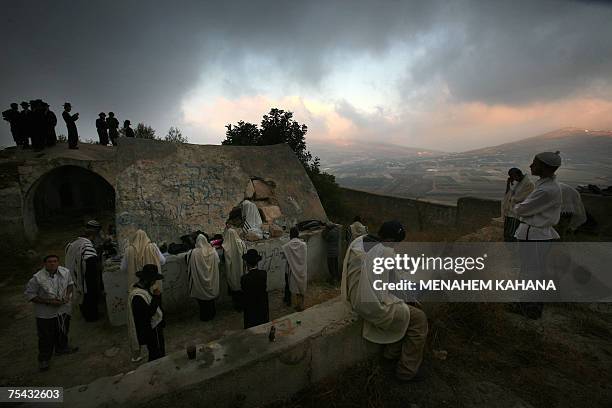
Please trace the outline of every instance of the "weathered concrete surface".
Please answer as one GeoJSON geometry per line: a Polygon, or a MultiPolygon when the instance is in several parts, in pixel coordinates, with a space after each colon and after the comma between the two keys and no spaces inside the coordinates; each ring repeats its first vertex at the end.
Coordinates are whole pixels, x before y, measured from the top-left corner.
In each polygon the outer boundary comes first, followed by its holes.
{"type": "MultiPolygon", "coordinates": [[[[194,307],[195,303],[193,299],[189,297],[187,266],[184,253],[167,257],[167,263],[162,266],[163,279],[163,295],[164,309],[169,312],[194,307]]],[[[283,289],[285,284],[284,278],[286,262],[281,246],[290,240],[286,235],[282,237],[252,242],[245,241],[248,249],[253,248],[257,250],[262,257],[259,267],[267,271],[267,284],[268,290],[283,289]]],[[[126,324],[127,278],[125,274],[120,271],[118,263],[107,263],[103,277],[106,296],[107,313],[110,324],[116,326],[126,324]]],[[[329,276],[326,258],[326,244],[322,237],[322,230],[316,230],[311,232],[303,232],[300,237],[307,242],[308,250],[307,266],[309,282],[325,280],[329,276]]],[[[221,263],[220,274],[220,295],[217,301],[222,303],[232,301],[227,292],[227,280],[224,265],[221,263]]]]}
{"type": "Polygon", "coordinates": [[[363,340],[361,336],[361,324],[338,298],[299,313],[291,314],[280,320],[236,333],[207,344],[197,346],[198,351],[197,360],[188,360],[185,352],[175,352],[159,360],[142,365],[132,372],[99,379],[90,384],[66,389],[64,396],[64,406],[75,407],[159,406],[174,406],[180,401],[181,406],[247,407],[258,406],[268,402],[289,397],[307,386],[337,373],[379,352],[379,347],[363,340]],[[275,343],[268,340],[269,327],[273,324],[277,329],[275,343]]]}
{"type": "MultiPolygon", "coordinates": [[[[274,184],[274,205],[278,205],[282,215],[273,221],[280,226],[288,226],[305,219],[327,219],[316,192],[303,167],[287,145],[263,146],[225,146],[178,144],[150,140],[121,138],[118,147],[108,147],[81,143],[78,150],[71,150],[63,143],[39,153],[8,148],[0,152],[0,204],[6,209],[0,216],[3,227],[0,236],[2,240],[11,238],[12,242],[34,240],[38,232],[34,199],[37,191],[54,171],[71,167],[81,168],[98,176],[115,190],[118,239],[127,238],[132,230],[143,228],[154,241],[177,241],[182,234],[198,229],[213,233],[222,231],[231,209],[242,201],[251,178],[262,178],[274,184]]],[[[264,196],[273,192],[265,183],[257,181],[258,188],[264,196]]]]}
{"type": "MultiPolygon", "coordinates": [[[[138,228],[144,229],[152,240],[172,242],[185,233],[199,229],[211,233],[222,232],[231,210],[245,198],[245,191],[253,179],[262,178],[274,184],[274,196],[283,215],[273,220],[276,224],[287,227],[306,219],[327,219],[316,192],[303,167],[286,144],[259,147],[174,144],[143,140],[122,139],[117,154],[118,163],[127,166],[117,181],[117,225],[119,237],[128,237],[132,231],[138,228]]],[[[258,180],[253,183],[256,197],[267,198],[273,193],[265,183],[258,180]]]]}

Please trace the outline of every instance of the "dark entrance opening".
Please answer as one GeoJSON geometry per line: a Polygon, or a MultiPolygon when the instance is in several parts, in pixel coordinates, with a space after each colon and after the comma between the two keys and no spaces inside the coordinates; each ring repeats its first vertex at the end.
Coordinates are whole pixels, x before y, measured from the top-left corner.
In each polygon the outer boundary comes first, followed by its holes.
{"type": "Polygon", "coordinates": [[[70,226],[82,226],[87,219],[96,219],[104,225],[114,224],[115,198],[114,188],[101,176],[93,172],[78,166],[62,166],[51,171],[42,177],[35,188],[33,200],[33,207],[36,225],[40,230],[60,227],[64,229],[70,226]]]}

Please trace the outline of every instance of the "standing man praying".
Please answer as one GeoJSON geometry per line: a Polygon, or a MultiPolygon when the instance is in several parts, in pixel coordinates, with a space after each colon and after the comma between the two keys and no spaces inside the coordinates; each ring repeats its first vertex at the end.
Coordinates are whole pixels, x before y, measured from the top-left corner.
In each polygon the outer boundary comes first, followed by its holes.
{"type": "Polygon", "coordinates": [[[511,168],[508,172],[508,176],[505,195],[501,205],[501,210],[504,223],[504,241],[509,242],[515,241],[514,235],[520,223],[517,215],[515,214],[513,209],[515,205],[525,200],[525,198],[534,190],[534,185],[527,176],[523,174],[521,170],[517,168],[511,168]]]}
{"type": "Polygon", "coordinates": [[[249,249],[242,257],[247,266],[247,273],[241,277],[241,284],[244,303],[243,302],[244,310],[243,321],[245,329],[269,322],[269,305],[267,289],[267,272],[258,268],[258,263],[262,258],[255,249],[249,249]]]}
{"type": "Polygon", "coordinates": [[[281,247],[287,260],[285,296],[285,302],[289,305],[293,303],[297,311],[302,311],[304,308],[304,299],[307,287],[307,244],[299,238],[299,229],[293,226],[290,230],[290,241],[281,247]],[[295,297],[291,303],[292,294],[295,297]]]}
{"type": "Polygon", "coordinates": [[[71,301],[74,284],[69,270],[59,265],[59,257],[55,255],[47,255],[43,260],[44,266],[31,278],[26,287],[25,295],[35,306],[36,325],[37,329],[39,354],[38,358],[40,371],[45,371],[49,369],[49,362],[54,352],[58,355],[74,353],[78,348],[69,346],[68,337],[72,304],[71,301]]]}
{"type": "Polygon", "coordinates": [[[79,141],[77,128],[75,123],[79,118],[79,113],[71,114],[71,104],[67,102],[64,105],[64,112],[61,114],[66,124],[68,135],[67,134],[68,141],[68,145],[69,149],[78,149],[78,141],[79,141]]]}
{"type": "MultiPolygon", "coordinates": [[[[560,185],[556,180],[555,171],[561,166],[561,158],[558,152],[543,152],[536,155],[530,167],[532,175],[541,177],[535,182],[535,188],[524,201],[514,206],[514,212],[518,215],[521,222],[516,231],[515,238],[521,242],[529,242],[520,246],[521,266],[520,275],[521,279],[542,279],[546,274],[547,259],[550,248],[550,242],[558,240],[560,236],[553,227],[559,222],[561,213],[562,195],[560,185]]],[[[540,319],[543,309],[543,303],[525,302],[519,305],[524,316],[533,319],[540,319]]]]}

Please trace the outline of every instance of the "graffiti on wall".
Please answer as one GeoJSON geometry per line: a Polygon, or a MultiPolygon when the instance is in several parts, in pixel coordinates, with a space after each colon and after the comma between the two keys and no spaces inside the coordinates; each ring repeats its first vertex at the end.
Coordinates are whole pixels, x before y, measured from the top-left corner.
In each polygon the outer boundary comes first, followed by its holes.
{"type": "Polygon", "coordinates": [[[117,217],[118,229],[124,232],[139,228],[144,229],[152,240],[164,240],[171,241],[190,231],[198,229],[213,233],[221,230],[232,208],[242,200],[244,192],[242,178],[237,170],[237,166],[230,163],[188,163],[139,161],[126,170],[118,186],[118,213],[117,217]]]}

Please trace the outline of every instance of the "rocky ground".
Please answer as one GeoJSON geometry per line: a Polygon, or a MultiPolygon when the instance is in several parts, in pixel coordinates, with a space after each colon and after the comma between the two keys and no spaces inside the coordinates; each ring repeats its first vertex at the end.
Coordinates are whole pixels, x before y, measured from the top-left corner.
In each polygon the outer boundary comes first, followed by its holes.
{"type": "Polygon", "coordinates": [[[394,378],[392,365],[381,359],[367,362],[302,392],[290,400],[270,405],[270,407],[399,407],[405,408],[450,407],[483,408],[488,407],[520,408],[537,407],[612,407],[612,305],[547,305],[542,320],[535,321],[507,312],[503,304],[453,304],[435,308],[430,314],[430,332],[424,364],[425,380],[417,383],[400,383],[394,378]]]}

